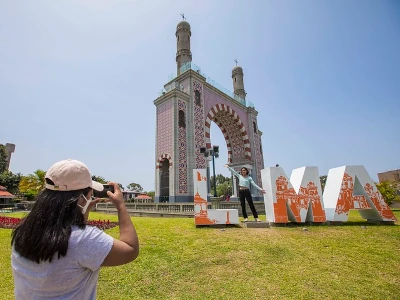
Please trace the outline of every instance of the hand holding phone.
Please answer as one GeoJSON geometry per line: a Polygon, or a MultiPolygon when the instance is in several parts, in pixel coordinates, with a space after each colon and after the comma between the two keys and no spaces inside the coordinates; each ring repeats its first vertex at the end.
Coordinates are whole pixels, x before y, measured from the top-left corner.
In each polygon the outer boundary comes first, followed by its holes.
{"type": "Polygon", "coordinates": [[[110,183],[108,184],[113,186],[113,190],[111,190],[107,191],[108,200],[112,203],[114,204],[114,205],[117,209],[118,210],[123,207],[125,207],[125,204],[122,192],[118,184],[117,183],[109,182],[110,183]]]}
{"type": "Polygon", "coordinates": [[[114,193],[114,186],[112,185],[107,184],[103,184],[103,191],[99,191],[93,190],[93,196],[97,198],[109,198],[108,194],[107,196],[107,191],[114,193]]]}

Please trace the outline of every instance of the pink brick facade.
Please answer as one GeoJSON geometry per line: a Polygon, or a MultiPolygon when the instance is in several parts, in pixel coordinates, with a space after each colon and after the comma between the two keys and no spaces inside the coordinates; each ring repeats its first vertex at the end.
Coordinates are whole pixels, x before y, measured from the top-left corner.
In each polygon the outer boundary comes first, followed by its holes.
{"type": "MultiPolygon", "coordinates": [[[[157,160],[156,163],[160,162],[159,161],[161,157],[167,155],[172,159],[171,155],[173,154],[173,123],[174,117],[172,101],[168,100],[157,107],[157,141],[156,156],[157,160]]],[[[156,167],[160,166],[157,164],[156,167]]],[[[170,160],[170,165],[172,162],[170,160]]]]}
{"type": "Polygon", "coordinates": [[[175,88],[170,91],[176,95],[164,102],[160,101],[157,107],[157,157],[156,168],[161,167],[163,159],[168,159],[170,163],[170,193],[172,202],[184,202],[193,197],[193,188],[191,174],[191,168],[207,168],[205,156],[199,152],[201,147],[211,148],[210,126],[213,121],[219,127],[225,138],[228,152],[228,162],[238,167],[242,165],[252,165],[252,175],[257,184],[261,186],[260,170],[264,168],[261,145],[261,138],[257,126],[257,112],[253,109],[243,106],[231,98],[214,90],[197,75],[190,72],[190,76],[177,83],[175,88]]]}

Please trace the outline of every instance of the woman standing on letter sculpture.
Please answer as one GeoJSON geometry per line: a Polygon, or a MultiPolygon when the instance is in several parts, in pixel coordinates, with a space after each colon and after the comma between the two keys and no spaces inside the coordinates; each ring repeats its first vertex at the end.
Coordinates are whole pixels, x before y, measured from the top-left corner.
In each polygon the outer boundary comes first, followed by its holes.
{"type": "Polygon", "coordinates": [[[239,197],[242,209],[243,218],[244,218],[243,222],[247,222],[248,218],[246,210],[246,206],[245,199],[247,199],[251,210],[256,222],[260,222],[262,221],[258,218],[258,214],[255,208],[250,191],[250,185],[252,185],[262,192],[262,194],[265,194],[265,190],[256,185],[251,176],[247,175],[250,173],[246,167],[241,167],[241,174],[238,173],[233,169],[227,165],[223,165],[226,167],[237,177],[239,178],[239,197]]]}

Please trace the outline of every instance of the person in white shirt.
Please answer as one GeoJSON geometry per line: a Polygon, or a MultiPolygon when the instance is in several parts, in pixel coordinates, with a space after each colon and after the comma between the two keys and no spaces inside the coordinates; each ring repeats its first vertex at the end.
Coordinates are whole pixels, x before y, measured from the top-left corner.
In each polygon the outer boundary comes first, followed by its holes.
{"type": "Polygon", "coordinates": [[[262,194],[265,194],[265,190],[256,185],[251,176],[247,175],[250,173],[246,167],[241,167],[241,175],[233,169],[227,165],[223,165],[226,167],[239,179],[239,197],[241,205],[243,218],[244,218],[243,222],[248,222],[248,217],[246,209],[246,204],[245,202],[246,198],[253,215],[256,222],[260,222],[262,221],[258,218],[258,214],[255,208],[250,191],[250,186],[252,185],[256,188],[261,191],[262,194]]]}
{"type": "Polygon", "coordinates": [[[15,286],[14,289],[15,299],[96,299],[97,285],[100,267],[121,265],[126,264],[136,259],[139,253],[139,240],[124,202],[122,194],[118,184],[109,182],[114,186],[114,192],[107,191],[107,195],[118,211],[120,238],[115,239],[96,227],[86,225],[90,209],[97,203],[99,199],[93,199],[93,190],[102,191],[103,185],[92,180],[88,169],[82,162],[69,159],[54,164],[45,174],[46,188],[40,192],[31,211],[19,224],[12,234],[12,249],[11,262],[15,286]]]}

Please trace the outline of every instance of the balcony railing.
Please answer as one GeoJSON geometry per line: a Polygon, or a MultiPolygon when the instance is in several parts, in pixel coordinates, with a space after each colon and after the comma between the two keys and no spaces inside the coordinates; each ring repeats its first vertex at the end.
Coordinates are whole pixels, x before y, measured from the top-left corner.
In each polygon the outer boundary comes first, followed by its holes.
{"type": "MultiPolygon", "coordinates": [[[[180,75],[189,70],[192,70],[198,73],[207,79],[205,81],[220,91],[232,98],[239,103],[247,107],[251,107],[255,108],[253,103],[242,98],[225,88],[202,72],[200,67],[191,62],[188,62],[181,66],[180,71],[180,75]]],[[[166,93],[173,89],[178,89],[183,90],[183,87],[178,84],[179,83],[173,82],[159,92],[159,96],[161,96],[166,93]]],[[[170,81],[174,80],[177,76],[176,74],[171,74],[169,77],[169,81],[170,81]]]]}

